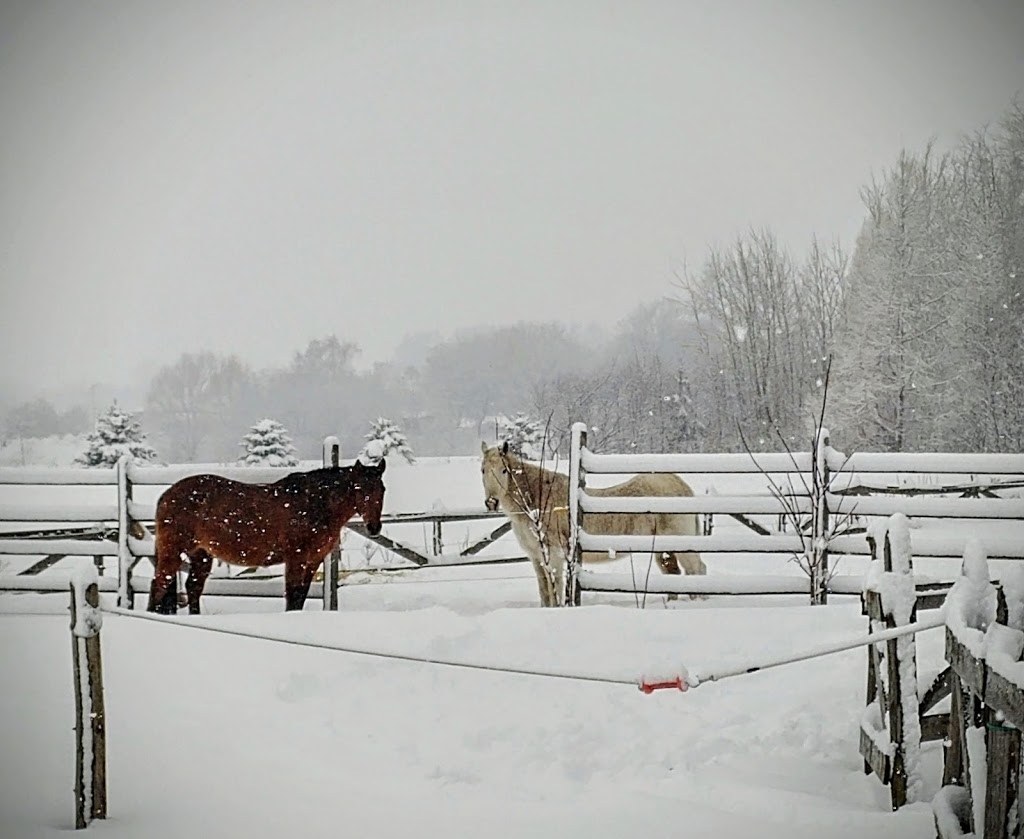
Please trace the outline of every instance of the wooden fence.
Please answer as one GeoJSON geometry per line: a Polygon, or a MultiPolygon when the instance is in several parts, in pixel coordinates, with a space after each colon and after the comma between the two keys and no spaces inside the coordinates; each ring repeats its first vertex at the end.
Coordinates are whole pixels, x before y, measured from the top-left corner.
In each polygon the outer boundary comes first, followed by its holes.
{"type": "MultiPolygon", "coordinates": [[[[866,774],[872,772],[890,789],[892,810],[896,810],[917,796],[916,780],[922,743],[945,739],[949,728],[949,712],[934,710],[951,692],[951,672],[948,666],[932,674],[919,668],[914,634],[868,646],[866,705],[860,728],[860,748],[866,774]]],[[[875,530],[869,537],[875,555],[865,582],[863,605],[869,620],[869,636],[917,622],[917,611],[942,607],[949,586],[922,592],[915,588],[908,521],[904,515],[893,515],[882,532],[875,530]]]]}
{"type": "MultiPolygon", "coordinates": [[[[955,533],[913,533],[913,554],[920,557],[961,558],[967,537],[977,532],[979,520],[1024,522],[1024,499],[1000,497],[999,493],[1024,487],[1024,454],[858,453],[848,456],[830,447],[828,431],[819,428],[814,451],[786,453],[721,454],[598,454],[587,449],[585,425],[577,422],[572,429],[569,463],[570,560],[566,581],[566,603],[579,604],[582,591],[694,594],[775,594],[808,593],[812,603],[825,603],[830,593],[860,594],[862,578],[836,576],[829,558],[835,555],[872,556],[864,525],[857,524],[899,513],[918,519],[954,519],[966,525],[955,533]],[[665,551],[712,553],[771,553],[795,556],[806,568],[807,576],[743,577],[725,575],[661,577],[647,581],[644,592],[637,592],[632,575],[582,570],[583,551],[651,553],[665,551]],[[790,524],[772,531],[760,524],[739,535],[707,533],[693,536],[611,536],[588,533],[585,528],[586,513],[666,513],[725,514],[754,525],[752,516],[770,516],[790,524]],[[596,496],[586,492],[590,475],[625,475],[652,472],[745,475],[757,489],[742,495],[710,495],[668,498],[596,496]],[[943,484],[908,489],[883,483],[885,476],[895,474],[942,475],[943,484]],[[925,492],[959,497],[927,497],[925,492]]],[[[1024,560],[1024,538],[982,532],[981,536],[991,558],[1024,560]]]]}
{"type": "MultiPolygon", "coordinates": [[[[118,605],[133,609],[136,594],[148,594],[152,573],[136,573],[142,561],[152,559],[155,546],[151,536],[156,500],[162,489],[189,475],[210,472],[249,483],[273,482],[295,469],[286,467],[140,466],[123,459],[112,469],[0,468],[0,484],[84,490],[103,496],[102,500],[89,503],[0,504],[0,523],[16,528],[0,534],[0,555],[40,556],[39,560],[17,574],[0,574],[0,591],[67,592],[68,575],[47,572],[67,557],[91,557],[99,573],[98,591],[117,594],[118,605]],[[117,576],[104,576],[106,559],[117,558],[117,576]]],[[[409,568],[442,567],[527,562],[519,551],[506,556],[483,555],[483,551],[511,529],[503,514],[480,509],[384,514],[382,533],[371,537],[357,516],[346,527],[412,564],[409,568]],[[489,520],[495,524],[487,533],[454,551],[446,550],[444,524],[489,520]],[[395,525],[428,524],[431,529],[430,545],[405,544],[393,538],[395,525]]],[[[203,596],[284,597],[284,584],[280,576],[251,576],[244,573],[233,577],[208,579],[203,596]]],[[[311,585],[310,596],[322,598],[324,610],[338,609],[340,546],[325,559],[321,580],[311,585]]],[[[325,439],[323,463],[339,465],[337,439],[325,439]]]]}
{"type": "MultiPolygon", "coordinates": [[[[573,429],[569,466],[573,542],[567,577],[567,602],[578,603],[582,592],[714,594],[806,594],[817,604],[836,594],[859,595],[864,585],[862,575],[837,575],[832,557],[872,555],[864,525],[900,512],[916,519],[954,519],[966,525],[955,534],[912,533],[915,556],[960,558],[966,535],[986,521],[1024,522],[1024,500],[1000,495],[1024,487],[1024,454],[843,454],[830,447],[827,432],[820,433],[814,452],[739,454],[597,454],[586,448],[586,430],[578,423],[573,429]],[[807,567],[807,576],[713,574],[701,577],[655,577],[639,592],[631,574],[582,570],[579,557],[583,550],[649,553],[662,550],[697,551],[703,554],[754,553],[795,557],[807,567]],[[588,476],[663,472],[750,477],[751,491],[730,495],[705,495],[689,498],[601,498],[587,493],[588,476]],[[699,536],[601,536],[585,532],[587,512],[675,512],[701,515],[706,520],[699,536]],[[941,482],[929,487],[892,484],[892,474],[940,475],[941,482]],[[712,516],[728,516],[747,526],[740,534],[715,532],[712,516]]],[[[0,591],[65,591],[66,577],[43,573],[67,556],[92,557],[102,573],[108,559],[117,558],[117,576],[100,576],[99,590],[118,593],[119,604],[132,605],[136,594],[149,591],[149,574],[136,574],[140,561],[153,555],[153,543],[144,528],[152,523],[157,489],[203,470],[250,482],[274,481],[290,470],[281,468],[136,466],[125,461],[117,469],[0,469],[0,484],[67,486],[108,491],[102,503],[0,505],[0,523],[19,523],[17,531],[0,535],[0,553],[42,557],[19,575],[0,574],[0,591]]],[[[507,556],[489,557],[483,550],[510,531],[504,515],[476,509],[384,515],[385,531],[371,538],[357,517],[347,527],[420,568],[526,561],[517,545],[507,556]],[[444,524],[493,519],[490,533],[449,553],[444,542],[444,524]],[[396,525],[429,525],[432,532],[428,545],[406,544],[395,538],[396,525]]],[[[283,597],[283,580],[246,575],[208,580],[205,595],[283,597]]],[[[314,582],[310,595],[322,598],[325,609],[337,608],[339,551],[325,561],[321,582],[314,582]]],[[[985,547],[993,558],[1024,559],[1024,538],[985,534],[985,547]]],[[[325,440],[324,463],[337,462],[336,440],[325,440]]]]}

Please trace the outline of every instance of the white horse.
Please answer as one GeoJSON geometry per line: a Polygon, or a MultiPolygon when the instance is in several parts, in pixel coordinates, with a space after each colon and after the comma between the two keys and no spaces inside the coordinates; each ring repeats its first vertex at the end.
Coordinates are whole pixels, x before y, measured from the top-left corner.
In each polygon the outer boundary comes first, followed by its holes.
{"type": "MultiPolygon", "coordinates": [[[[537,578],[542,606],[557,606],[564,584],[564,575],[570,535],[568,511],[568,477],[526,461],[510,452],[507,443],[492,448],[482,442],[481,471],[487,509],[494,511],[499,508],[509,516],[513,533],[533,565],[537,578]]],[[[695,535],[699,534],[697,514],[585,513],[582,524],[587,533],[607,535],[695,535]]],[[[639,497],[662,496],[693,496],[693,490],[675,474],[641,474],[613,487],[586,489],[589,495],[639,497]]],[[[669,575],[706,573],[706,567],[697,552],[659,552],[656,556],[660,571],[669,575]]],[[[589,563],[610,560],[608,553],[584,552],[582,561],[589,563]]]]}

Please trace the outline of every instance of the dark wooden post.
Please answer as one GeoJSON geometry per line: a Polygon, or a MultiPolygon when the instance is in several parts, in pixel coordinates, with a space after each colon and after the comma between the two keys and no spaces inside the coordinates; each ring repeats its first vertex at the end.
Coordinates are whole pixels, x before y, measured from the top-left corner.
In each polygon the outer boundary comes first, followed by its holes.
{"type": "Polygon", "coordinates": [[[432,556],[440,556],[443,552],[443,542],[442,521],[438,519],[432,522],[432,556]]]}
{"type": "MultiPolygon", "coordinates": [[[[341,544],[341,534],[337,546],[325,557],[323,565],[323,576],[322,609],[326,611],[338,611],[338,597],[339,573],[342,549],[341,544]]],[[[340,445],[337,437],[329,436],[324,439],[323,446],[323,467],[335,466],[340,466],[340,445]]]]}
{"type": "Polygon", "coordinates": [[[131,524],[129,505],[132,498],[132,487],[129,473],[130,460],[127,455],[120,457],[117,464],[118,506],[118,594],[117,604],[121,608],[134,609],[134,593],[131,580],[134,561],[129,542],[131,524]]]}
{"type": "Polygon", "coordinates": [[[983,839],[1005,839],[1018,834],[1009,831],[1009,820],[1011,809],[1017,808],[1021,747],[1021,733],[1019,729],[992,721],[995,715],[987,708],[986,736],[987,776],[984,807],[985,817],[983,839]]]}
{"type": "Polygon", "coordinates": [[[827,455],[830,449],[829,431],[820,427],[817,432],[814,451],[812,455],[812,491],[811,496],[814,507],[812,511],[811,526],[810,588],[812,605],[827,605],[827,589],[829,574],[828,540],[829,530],[829,512],[826,495],[830,484],[830,475],[827,455]]]}
{"type": "Polygon", "coordinates": [[[105,718],[100,637],[102,614],[99,609],[98,579],[94,567],[88,566],[75,576],[71,584],[71,624],[73,655],[73,670],[76,706],[76,772],[75,789],[76,811],[76,829],[85,828],[91,820],[107,818],[105,718]]]}
{"type": "Polygon", "coordinates": [[[950,710],[948,736],[948,745],[944,746],[944,757],[942,785],[965,785],[964,776],[964,760],[963,756],[966,748],[964,743],[965,725],[964,698],[964,690],[960,678],[954,671],[950,675],[951,683],[950,710]]]}
{"type": "Polygon", "coordinates": [[[582,568],[582,550],[579,543],[579,536],[582,525],[581,495],[585,488],[585,470],[582,463],[582,452],[587,443],[586,424],[579,422],[573,424],[571,431],[571,439],[569,469],[568,509],[570,529],[564,596],[566,605],[579,606],[581,602],[581,590],[578,577],[579,572],[582,568]]]}

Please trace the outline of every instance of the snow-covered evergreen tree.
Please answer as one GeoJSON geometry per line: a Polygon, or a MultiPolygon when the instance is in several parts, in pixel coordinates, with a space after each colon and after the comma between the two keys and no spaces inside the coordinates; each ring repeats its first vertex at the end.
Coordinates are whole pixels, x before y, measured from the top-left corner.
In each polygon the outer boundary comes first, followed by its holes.
{"type": "Polygon", "coordinates": [[[122,455],[128,455],[134,462],[149,463],[157,460],[157,453],[145,440],[146,436],[142,431],[139,423],[130,412],[124,411],[118,407],[115,401],[104,415],[97,418],[95,430],[87,436],[88,448],[81,456],[75,459],[75,464],[90,467],[113,467],[122,455]]]}
{"type": "Polygon", "coordinates": [[[406,438],[401,429],[389,419],[379,416],[371,425],[371,432],[364,437],[369,441],[363,447],[358,456],[359,460],[370,463],[375,463],[393,451],[397,452],[409,463],[415,463],[415,458],[406,438]]]}
{"type": "Polygon", "coordinates": [[[245,465],[252,466],[290,467],[299,465],[292,441],[286,429],[278,422],[272,419],[266,418],[256,423],[244,437],[241,444],[245,449],[245,454],[238,460],[245,465]]]}
{"type": "Polygon", "coordinates": [[[544,440],[544,428],[538,420],[533,420],[526,413],[520,412],[510,419],[506,419],[501,422],[500,438],[499,442],[507,442],[510,451],[521,457],[535,459],[540,458],[544,440]]]}

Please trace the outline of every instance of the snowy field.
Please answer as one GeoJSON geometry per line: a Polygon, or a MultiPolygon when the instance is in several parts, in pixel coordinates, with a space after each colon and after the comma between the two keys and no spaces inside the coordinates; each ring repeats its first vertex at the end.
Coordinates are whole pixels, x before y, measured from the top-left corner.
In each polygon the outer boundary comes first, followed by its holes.
{"type": "MultiPolygon", "coordinates": [[[[528,565],[431,569],[353,575],[341,591],[339,613],[323,613],[312,599],[303,613],[286,614],[277,600],[206,598],[204,617],[165,619],[170,625],[111,615],[102,633],[107,707],[110,817],[88,830],[110,838],[390,836],[626,837],[648,830],[667,836],[850,837],[932,837],[930,799],[940,784],[941,746],[925,745],[925,800],[892,814],[887,790],[863,769],[856,745],[865,689],[866,652],[862,649],[679,691],[643,694],[633,686],[465,669],[338,652],[201,631],[193,627],[221,627],[309,641],[493,666],[543,670],[628,680],[776,655],[867,633],[856,597],[812,609],[803,597],[716,597],[700,602],[588,594],[581,609],[540,610],[528,565]]],[[[0,594],[0,838],[62,837],[73,825],[74,716],[67,600],[63,595],[0,594]]],[[[391,470],[386,474],[390,510],[479,507],[478,460],[454,458],[391,470]]],[[[800,573],[781,558],[708,556],[709,573],[800,573]]],[[[938,666],[943,635],[933,630],[919,637],[923,668],[938,666]]],[[[860,573],[861,560],[844,560],[839,573],[860,573]]],[[[363,552],[349,537],[350,562],[363,552]]],[[[493,548],[508,555],[515,544],[493,548]]]]}

